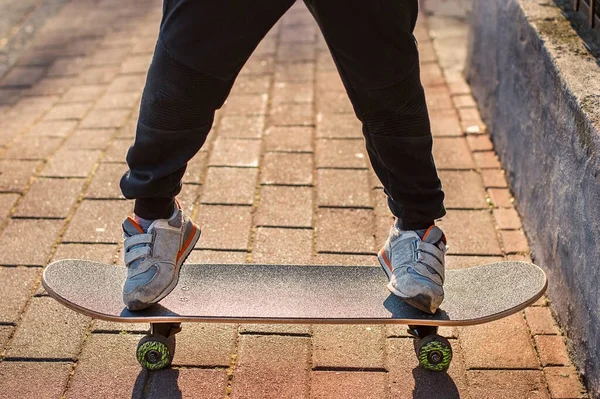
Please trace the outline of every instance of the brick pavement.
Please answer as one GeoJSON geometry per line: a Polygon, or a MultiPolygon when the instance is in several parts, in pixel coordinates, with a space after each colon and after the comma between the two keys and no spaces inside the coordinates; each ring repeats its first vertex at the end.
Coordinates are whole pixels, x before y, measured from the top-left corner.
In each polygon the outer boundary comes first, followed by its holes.
{"type": "MultiPolygon", "coordinates": [[[[401,326],[185,325],[173,369],[152,373],[141,371],[133,356],[136,343],[145,326],[95,321],[66,310],[47,297],[40,285],[41,268],[52,259],[76,257],[119,263],[120,221],[132,207],[118,192],[118,178],[125,169],[124,156],[133,136],[140,93],[154,44],[161,8],[159,1],[76,0],[67,4],[43,29],[8,79],[18,79],[20,90],[11,92],[0,110],[0,245],[4,250],[0,255],[0,398],[164,398],[168,397],[247,398],[409,398],[579,398],[587,396],[568,357],[567,347],[546,300],[514,316],[482,326],[441,330],[453,340],[456,356],[448,374],[432,374],[417,368],[411,341],[401,326]]],[[[227,104],[219,111],[207,144],[190,165],[181,197],[182,206],[203,226],[203,237],[189,259],[194,262],[230,262],[376,264],[375,252],[385,239],[391,220],[381,186],[368,165],[359,126],[317,27],[301,3],[292,8],[262,42],[237,81],[227,104]]],[[[449,269],[504,259],[529,259],[529,250],[511,195],[470,92],[460,73],[461,52],[455,44],[465,45],[464,24],[438,16],[432,1],[428,3],[416,29],[434,136],[437,164],[447,192],[448,215],[440,224],[450,238],[449,269]]]]}

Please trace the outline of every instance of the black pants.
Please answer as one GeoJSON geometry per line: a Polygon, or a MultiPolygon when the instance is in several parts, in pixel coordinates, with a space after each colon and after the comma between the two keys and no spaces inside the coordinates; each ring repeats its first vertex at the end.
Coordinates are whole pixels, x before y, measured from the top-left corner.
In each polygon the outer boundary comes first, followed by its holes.
{"type": "MultiPolygon", "coordinates": [[[[289,0],[164,0],[164,10],[159,37],[143,95],[135,142],[129,150],[127,160],[130,169],[121,179],[121,188],[125,198],[136,199],[134,212],[139,216],[147,219],[166,218],[172,211],[174,197],[181,191],[181,182],[187,163],[202,146],[212,125],[215,110],[223,105],[238,73],[262,38],[295,1],[289,0]]],[[[443,194],[432,156],[432,140],[424,93],[420,80],[417,44],[412,34],[418,13],[418,0],[304,0],[325,37],[357,116],[361,120],[369,157],[375,171],[385,188],[391,211],[400,219],[404,229],[427,228],[435,219],[444,215],[443,194]]]]}

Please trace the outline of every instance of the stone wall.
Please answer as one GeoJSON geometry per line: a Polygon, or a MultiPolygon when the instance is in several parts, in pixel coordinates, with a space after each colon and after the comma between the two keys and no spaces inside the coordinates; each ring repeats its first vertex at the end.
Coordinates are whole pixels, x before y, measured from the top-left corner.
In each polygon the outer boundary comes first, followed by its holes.
{"type": "Polygon", "coordinates": [[[470,18],[469,46],[466,75],[506,172],[532,248],[534,260],[547,271],[549,278],[549,296],[561,326],[570,339],[570,348],[575,362],[583,374],[593,395],[600,392],[600,63],[588,50],[555,3],[549,0],[480,0],[474,2],[470,18]]]}

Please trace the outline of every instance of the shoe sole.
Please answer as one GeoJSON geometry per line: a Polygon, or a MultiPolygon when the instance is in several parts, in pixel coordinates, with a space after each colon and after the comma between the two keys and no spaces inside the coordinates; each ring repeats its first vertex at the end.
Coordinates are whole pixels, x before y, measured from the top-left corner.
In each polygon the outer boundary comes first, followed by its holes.
{"type": "Polygon", "coordinates": [[[176,264],[175,275],[172,281],[162,293],[155,299],[149,302],[135,302],[127,306],[128,309],[134,311],[142,310],[151,306],[157,303],[171,293],[178,284],[181,266],[183,265],[199,239],[201,232],[200,228],[194,223],[195,230],[194,235],[188,246],[176,264]]]}

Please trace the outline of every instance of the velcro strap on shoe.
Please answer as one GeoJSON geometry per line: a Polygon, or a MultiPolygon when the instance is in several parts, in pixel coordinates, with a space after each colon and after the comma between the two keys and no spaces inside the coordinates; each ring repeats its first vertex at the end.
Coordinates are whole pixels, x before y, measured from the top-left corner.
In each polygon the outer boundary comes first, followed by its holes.
{"type": "Polygon", "coordinates": [[[130,264],[134,261],[143,257],[149,256],[151,248],[148,246],[141,246],[136,248],[135,248],[125,252],[124,257],[124,261],[126,265],[130,264]]]}
{"type": "Polygon", "coordinates": [[[148,244],[152,243],[153,238],[152,234],[137,234],[126,238],[124,242],[125,248],[126,251],[133,247],[134,246],[142,244],[148,244]]]}
{"type": "MultiPolygon", "coordinates": [[[[444,259],[444,251],[437,246],[426,242],[420,242],[418,247],[419,253],[419,261],[430,267],[435,273],[439,275],[443,282],[445,278],[444,273],[444,265],[441,260],[444,259]]],[[[432,274],[431,270],[428,270],[429,274],[432,274]]]]}
{"type": "Polygon", "coordinates": [[[441,242],[437,244],[438,245],[425,242],[420,242],[418,245],[418,249],[419,251],[428,253],[437,258],[440,260],[443,259],[444,255],[446,251],[446,245],[441,242]]]}
{"type": "Polygon", "coordinates": [[[442,276],[436,272],[432,272],[430,268],[426,264],[419,260],[412,265],[413,270],[424,277],[433,281],[438,285],[442,285],[444,281],[443,276],[442,276]]]}
{"type": "Polygon", "coordinates": [[[425,277],[427,277],[430,275],[435,274],[439,275],[443,282],[445,278],[444,273],[444,267],[437,258],[428,253],[420,252],[419,261],[425,265],[429,266],[428,273],[425,277]]]}

